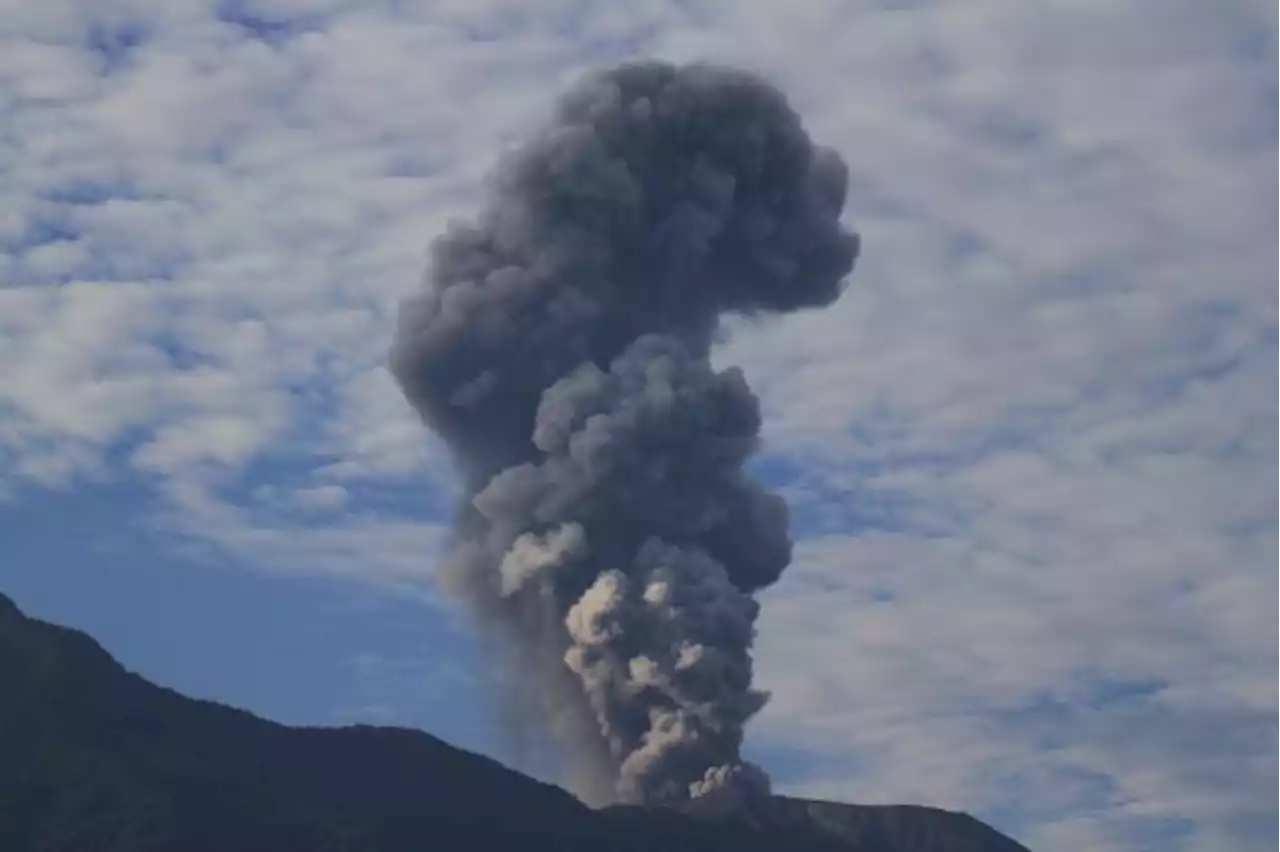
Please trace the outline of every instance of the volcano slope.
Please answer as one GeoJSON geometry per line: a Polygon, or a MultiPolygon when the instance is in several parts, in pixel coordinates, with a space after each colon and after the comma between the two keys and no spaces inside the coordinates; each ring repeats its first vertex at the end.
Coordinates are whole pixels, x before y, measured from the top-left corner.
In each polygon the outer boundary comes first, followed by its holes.
{"type": "Polygon", "coordinates": [[[776,796],[744,806],[710,796],[676,808],[615,807],[592,811],[566,792],[416,730],[361,725],[337,728],[287,727],[221,704],[188,698],[127,671],[87,634],[25,616],[12,601],[0,594],[0,849],[18,852],[432,852],[443,850],[643,850],[729,852],[1027,852],[1026,848],[967,815],[918,806],[862,806],[776,796]]]}

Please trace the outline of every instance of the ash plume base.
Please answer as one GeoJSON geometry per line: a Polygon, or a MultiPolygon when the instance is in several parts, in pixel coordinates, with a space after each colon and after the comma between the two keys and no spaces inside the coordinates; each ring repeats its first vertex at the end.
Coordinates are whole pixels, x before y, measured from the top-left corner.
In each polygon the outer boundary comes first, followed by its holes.
{"type": "Polygon", "coordinates": [[[403,303],[389,365],[407,398],[449,448],[467,493],[456,515],[445,586],[464,598],[520,694],[511,703],[563,743],[575,763],[578,792],[591,802],[674,803],[718,791],[740,795],[768,793],[768,776],[740,756],[745,725],[768,698],[752,686],[752,649],[759,606],[753,594],[777,580],[791,558],[787,505],[743,472],[759,443],[760,406],[739,369],[713,369],[708,357],[723,314],[781,312],[825,306],[838,298],[859,251],[858,236],[841,225],[848,170],[837,153],[813,144],[781,92],[754,75],[725,67],[644,61],[591,74],[559,99],[546,128],[500,163],[478,219],[453,223],[434,243],[425,289],[403,303]]]}

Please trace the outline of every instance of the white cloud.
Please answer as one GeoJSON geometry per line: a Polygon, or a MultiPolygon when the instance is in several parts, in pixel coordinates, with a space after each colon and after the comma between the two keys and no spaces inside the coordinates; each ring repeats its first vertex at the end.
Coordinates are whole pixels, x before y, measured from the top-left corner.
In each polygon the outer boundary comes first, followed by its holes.
{"type": "Polygon", "coordinates": [[[755,735],[789,747],[846,745],[848,765],[816,767],[790,788],[875,800],[916,799],[993,813],[1039,849],[1262,849],[1274,803],[1275,447],[1275,11],[1269,3],[1067,2],[542,4],[535,13],[510,3],[252,3],[238,24],[199,2],[0,2],[0,91],[7,119],[0,168],[0,496],[133,475],[153,479],[171,539],[267,569],[363,577],[420,595],[443,532],[418,514],[366,507],[367,494],[417,481],[437,497],[450,489],[448,465],[381,369],[398,299],[421,276],[427,241],[451,215],[467,215],[498,152],[520,136],[577,69],[630,52],[725,59],[764,70],[783,83],[819,140],[842,149],[851,165],[850,218],[864,235],[865,256],[846,297],[832,310],[746,327],[717,357],[742,364],[764,400],[769,463],[789,471],[785,488],[805,537],[794,568],[768,596],[761,634],[761,678],[776,694],[755,735]],[[271,40],[253,39],[248,18],[280,22],[301,16],[304,24],[271,40]]]}
{"type": "Polygon", "coordinates": [[[293,492],[293,502],[301,508],[319,511],[328,511],[339,510],[345,505],[348,498],[348,491],[340,485],[323,485],[314,487],[298,489],[293,492]]]}

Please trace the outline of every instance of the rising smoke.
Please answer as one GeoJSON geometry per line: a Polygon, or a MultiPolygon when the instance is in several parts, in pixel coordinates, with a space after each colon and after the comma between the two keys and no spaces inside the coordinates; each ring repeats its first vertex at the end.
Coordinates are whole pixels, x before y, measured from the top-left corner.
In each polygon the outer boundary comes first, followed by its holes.
{"type": "Polygon", "coordinates": [[[858,236],[840,225],[848,174],[838,154],[813,145],[781,92],[750,74],[722,67],[640,62],[592,75],[558,100],[550,126],[500,163],[478,222],[453,224],[432,244],[432,262],[425,291],[404,303],[389,365],[407,397],[454,454],[466,490],[447,573],[568,745],[574,757],[609,785],[603,798],[629,802],[670,802],[728,786],[746,793],[767,790],[767,777],[740,757],[744,726],[768,698],[751,687],[756,591],[774,582],[791,559],[787,507],[742,470],[759,443],[760,407],[739,369],[713,370],[708,358],[722,314],[775,312],[827,305],[837,298],[858,254],[858,236]]]}

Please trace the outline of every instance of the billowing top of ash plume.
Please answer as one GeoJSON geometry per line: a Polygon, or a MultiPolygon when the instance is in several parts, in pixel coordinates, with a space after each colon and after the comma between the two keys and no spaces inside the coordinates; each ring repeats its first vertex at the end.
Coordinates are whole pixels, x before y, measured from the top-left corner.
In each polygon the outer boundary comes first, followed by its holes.
{"type": "Polygon", "coordinates": [[[767,698],[751,687],[756,591],[776,580],[791,558],[787,507],[743,472],[758,443],[760,407],[739,369],[714,370],[707,358],[722,314],[776,312],[828,305],[838,297],[858,252],[858,237],[839,223],[846,193],[847,169],[836,152],[813,145],[783,94],[760,78],[731,68],[646,61],[592,74],[559,99],[548,127],[500,163],[477,221],[452,224],[434,243],[424,292],[404,302],[389,364],[406,396],[451,451],[466,488],[447,570],[449,586],[468,599],[480,627],[496,640],[519,688],[536,698],[546,721],[603,790],[579,791],[597,799],[663,803],[723,788],[767,790],[765,774],[739,757],[744,725],[767,698]]]}

